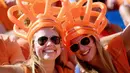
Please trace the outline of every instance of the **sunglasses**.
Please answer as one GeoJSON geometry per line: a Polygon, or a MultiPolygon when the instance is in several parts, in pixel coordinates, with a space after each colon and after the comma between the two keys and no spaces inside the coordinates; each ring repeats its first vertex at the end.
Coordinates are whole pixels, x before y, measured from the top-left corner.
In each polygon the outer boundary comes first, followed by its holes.
{"type": "MultiPolygon", "coordinates": [[[[48,41],[48,37],[45,36],[41,36],[43,37],[38,38],[38,43],[41,47],[42,46],[48,41]]],[[[60,44],[60,37],[58,36],[53,36],[50,38],[51,42],[52,42],[57,45],[58,44],[60,44]]]]}
{"type": "MultiPolygon", "coordinates": [[[[85,37],[80,40],[80,44],[84,46],[88,45],[90,42],[90,41],[89,37],[85,37]]],[[[80,49],[79,44],[79,43],[75,44],[74,44],[70,46],[70,48],[72,52],[76,52],[80,49]]]]}

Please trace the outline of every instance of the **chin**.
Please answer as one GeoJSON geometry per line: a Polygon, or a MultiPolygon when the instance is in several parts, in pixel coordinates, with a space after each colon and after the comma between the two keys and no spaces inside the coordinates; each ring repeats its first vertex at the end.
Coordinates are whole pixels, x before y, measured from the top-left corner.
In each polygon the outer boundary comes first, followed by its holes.
{"type": "Polygon", "coordinates": [[[57,58],[53,57],[43,57],[44,60],[55,60],[57,58]]]}

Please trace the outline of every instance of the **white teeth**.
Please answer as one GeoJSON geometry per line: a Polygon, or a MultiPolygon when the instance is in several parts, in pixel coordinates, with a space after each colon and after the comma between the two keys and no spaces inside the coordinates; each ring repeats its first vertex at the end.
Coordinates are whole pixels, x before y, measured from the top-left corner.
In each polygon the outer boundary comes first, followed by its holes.
{"type": "Polygon", "coordinates": [[[89,51],[88,49],[87,51],[83,53],[83,55],[87,54],[89,51]]]}
{"type": "Polygon", "coordinates": [[[54,50],[45,50],[45,52],[49,53],[54,52],[54,50]]]}

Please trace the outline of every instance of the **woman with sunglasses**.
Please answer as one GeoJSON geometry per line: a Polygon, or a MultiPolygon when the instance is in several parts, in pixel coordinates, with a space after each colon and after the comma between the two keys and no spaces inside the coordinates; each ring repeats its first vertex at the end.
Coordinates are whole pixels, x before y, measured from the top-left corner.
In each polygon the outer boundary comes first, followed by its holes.
{"type": "MultiPolygon", "coordinates": [[[[80,7],[76,6],[72,8],[72,13],[70,10],[70,15],[73,15],[70,22],[73,22],[71,23],[66,23],[64,29],[64,42],[69,52],[70,50],[76,55],[76,59],[77,61],[79,66],[77,66],[81,69],[81,73],[92,73],[96,71],[96,72],[103,73],[129,73],[130,71],[130,62],[127,60],[130,59],[129,55],[130,45],[130,40],[129,36],[130,30],[130,23],[126,28],[125,30],[121,32],[121,34],[117,36],[110,41],[109,42],[107,46],[103,47],[99,37],[100,34],[105,27],[107,23],[107,20],[105,16],[106,12],[106,7],[103,3],[97,2],[92,3],[92,0],[87,0],[87,4],[85,6],[81,6],[85,3],[84,2],[80,3],[80,7]],[[97,19],[93,22],[91,22],[91,17],[94,17],[92,16],[97,16],[97,19]],[[98,7],[102,10],[98,12],[93,10],[93,8],[97,8],[98,7]],[[81,8],[83,9],[80,9],[81,8]],[[74,13],[75,12],[77,13],[74,13]]],[[[79,4],[78,1],[77,4],[79,4]]]]}
{"type": "Polygon", "coordinates": [[[63,8],[64,6],[64,3],[66,3],[66,1],[62,1],[63,4],[63,7],[60,7],[53,6],[51,5],[57,1],[58,0],[46,0],[38,1],[40,0],[35,0],[35,2],[31,2],[34,0],[16,0],[17,5],[14,6],[10,8],[8,12],[8,16],[11,21],[15,23],[14,27],[14,31],[18,36],[27,40],[29,44],[30,48],[30,57],[28,61],[22,64],[16,65],[10,65],[0,66],[0,73],[74,73],[74,72],[71,68],[71,63],[68,62],[68,58],[65,50],[62,45],[62,40],[61,42],[62,36],[62,28],[61,24],[64,19],[62,19],[62,14],[63,14],[65,9],[63,8]],[[18,10],[22,10],[23,13],[18,19],[13,16],[13,13],[18,10]],[[30,24],[27,25],[29,26],[25,26],[22,22],[27,18],[31,19],[30,20],[30,24]],[[30,3],[26,5],[25,5],[21,3],[23,2],[30,3]],[[42,14],[43,9],[45,9],[44,12],[42,14]],[[22,29],[24,31],[21,31],[22,29]],[[20,28],[21,30],[19,30],[20,28]],[[59,13],[60,12],[62,13],[59,13]]]}

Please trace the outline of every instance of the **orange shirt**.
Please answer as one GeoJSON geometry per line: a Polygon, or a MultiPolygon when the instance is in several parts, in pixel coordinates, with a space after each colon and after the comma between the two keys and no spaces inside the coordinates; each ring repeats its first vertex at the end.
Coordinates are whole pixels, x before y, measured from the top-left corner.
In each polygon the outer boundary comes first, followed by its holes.
{"type": "Polygon", "coordinates": [[[5,4],[4,0],[0,0],[0,21],[4,26],[7,31],[10,30],[14,29],[13,28],[13,23],[8,19],[7,15],[7,11],[9,7],[8,8],[6,4],[5,4]]]}
{"type": "Polygon", "coordinates": [[[111,54],[113,63],[116,68],[118,73],[130,73],[130,67],[128,61],[126,50],[125,46],[124,46],[122,38],[119,36],[117,38],[116,36],[113,40],[112,39],[108,45],[108,49],[107,49],[110,54],[111,54]]]}
{"type": "Polygon", "coordinates": [[[12,39],[7,35],[0,34],[0,65],[10,64],[14,64],[18,62],[25,61],[24,57],[22,53],[21,49],[15,40],[12,39]]]}
{"type": "MultiPolygon", "coordinates": [[[[57,65],[56,64],[56,69],[58,72],[59,73],[74,73],[74,71],[70,69],[66,68],[62,68],[61,66],[57,65]]],[[[23,65],[22,65],[25,71],[23,72],[28,73],[33,73],[31,71],[27,66],[23,65]]],[[[37,73],[38,73],[37,69],[36,72],[37,73]]]]}
{"type": "Polygon", "coordinates": [[[29,48],[30,48],[28,43],[27,40],[22,39],[24,38],[19,38],[17,41],[17,42],[22,50],[22,52],[26,60],[28,59],[29,55],[29,50],[30,52],[29,48]]]}

